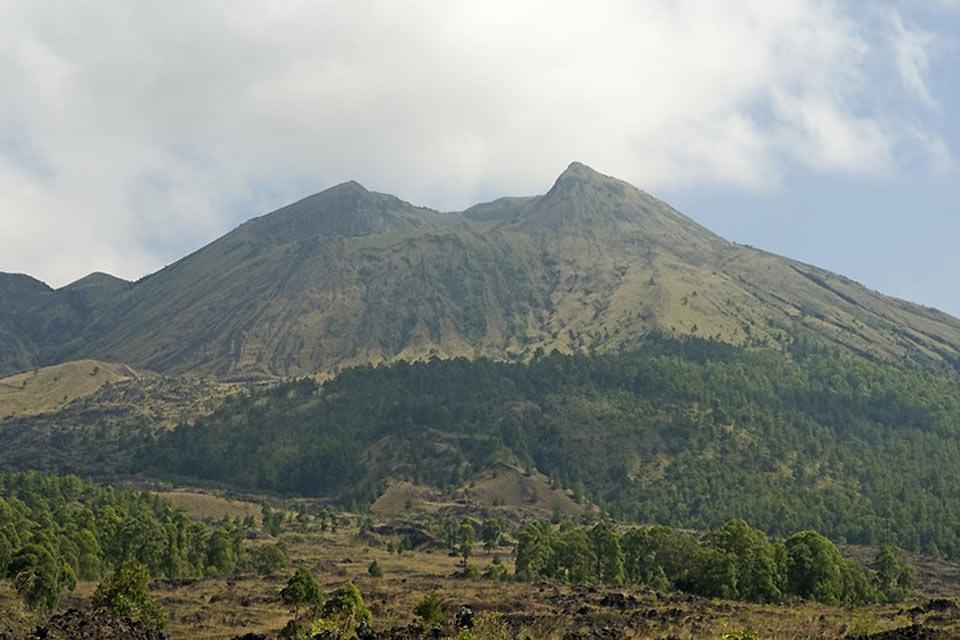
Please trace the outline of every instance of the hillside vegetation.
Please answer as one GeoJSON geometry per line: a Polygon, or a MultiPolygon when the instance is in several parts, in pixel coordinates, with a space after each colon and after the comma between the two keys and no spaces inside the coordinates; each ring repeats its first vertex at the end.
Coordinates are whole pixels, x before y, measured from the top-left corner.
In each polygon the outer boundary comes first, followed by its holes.
{"type": "Polygon", "coordinates": [[[200,373],[243,378],[313,374],[358,364],[457,356],[526,361],[539,350],[614,352],[635,346],[650,332],[711,337],[727,343],[785,349],[797,339],[814,338],[872,360],[955,366],[960,358],[960,321],[941,312],[880,295],[838,275],[724,240],[640,189],[574,162],[544,196],[505,198],[457,213],[440,213],[368,190],[354,182],[342,184],[244,224],[204,248],[133,284],[97,274],[56,291],[26,276],[0,274],[0,372],[11,372],[78,358],[98,358],[163,373],[200,373]]]}
{"type": "MultiPolygon", "coordinates": [[[[102,385],[94,392],[76,399],[58,410],[34,415],[19,415],[0,419],[0,467],[95,475],[116,470],[150,433],[172,427],[214,410],[224,396],[236,391],[236,386],[205,379],[143,375],[102,385]]],[[[91,371],[81,368],[78,373],[86,377],[91,371]]]]}
{"type": "Polygon", "coordinates": [[[894,543],[909,549],[956,557],[960,552],[960,474],[954,462],[960,455],[960,382],[954,374],[897,369],[799,344],[793,354],[749,350],[703,339],[651,339],[638,351],[614,354],[539,357],[527,364],[456,360],[348,369],[321,387],[308,380],[285,383],[270,390],[229,398],[215,413],[147,442],[132,470],[211,481],[243,489],[372,502],[392,477],[452,490],[497,462],[506,461],[547,474],[553,481],[626,520],[707,529],[739,517],[781,537],[809,527],[847,544],[894,543]]]}

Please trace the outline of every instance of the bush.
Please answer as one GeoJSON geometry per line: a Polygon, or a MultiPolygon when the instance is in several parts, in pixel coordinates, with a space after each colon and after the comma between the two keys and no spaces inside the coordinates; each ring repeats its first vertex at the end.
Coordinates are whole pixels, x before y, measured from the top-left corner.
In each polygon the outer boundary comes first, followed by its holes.
{"type": "Polygon", "coordinates": [[[497,581],[505,581],[509,579],[509,574],[505,567],[501,564],[493,564],[483,572],[482,577],[485,579],[497,581]]]}
{"type": "Polygon", "coordinates": [[[911,591],[915,574],[915,568],[899,548],[889,545],[885,545],[879,551],[874,561],[875,577],[875,586],[878,593],[878,597],[887,602],[899,602],[905,599],[911,591]]]}
{"type": "Polygon", "coordinates": [[[868,611],[863,611],[855,613],[847,633],[848,636],[853,637],[870,636],[881,631],[882,627],[874,614],[868,611]]]}
{"type": "Polygon", "coordinates": [[[309,628],[294,619],[289,621],[278,634],[278,640],[305,640],[310,637],[311,631],[309,628]]]}
{"type": "Polygon", "coordinates": [[[367,570],[369,575],[374,578],[379,578],[383,577],[383,571],[381,567],[378,562],[374,559],[369,565],[367,570]]]}
{"type": "Polygon", "coordinates": [[[416,616],[421,619],[423,626],[427,628],[434,628],[442,624],[444,618],[444,614],[443,610],[444,604],[443,600],[435,593],[431,593],[424,597],[416,606],[413,611],[416,616]]]}
{"type": "Polygon", "coordinates": [[[266,576],[272,575],[289,566],[290,560],[285,544],[281,542],[272,545],[268,544],[257,546],[250,553],[250,565],[258,574],[266,576]]]}

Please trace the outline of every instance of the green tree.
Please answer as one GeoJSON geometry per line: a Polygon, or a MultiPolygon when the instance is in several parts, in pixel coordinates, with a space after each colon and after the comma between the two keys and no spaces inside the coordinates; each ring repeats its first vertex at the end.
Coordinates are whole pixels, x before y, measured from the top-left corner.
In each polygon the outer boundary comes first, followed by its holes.
{"type": "Polygon", "coordinates": [[[284,512],[279,510],[275,512],[268,504],[263,504],[261,508],[261,518],[262,526],[265,532],[274,537],[279,536],[281,531],[284,518],[284,512]]]}
{"type": "Polygon", "coordinates": [[[298,568],[294,574],[280,592],[281,601],[294,610],[295,617],[299,617],[301,608],[318,609],[323,603],[323,595],[320,585],[310,571],[304,568],[298,568]]]}
{"type": "Polygon", "coordinates": [[[467,565],[468,560],[472,553],[474,543],[476,539],[476,533],[474,528],[470,523],[465,521],[460,526],[457,534],[457,538],[459,547],[459,551],[462,558],[464,567],[467,565]]]}
{"type": "Polygon", "coordinates": [[[787,591],[802,598],[817,600],[828,604],[838,604],[844,598],[844,559],[830,540],[813,531],[803,531],[793,535],[786,540],[787,568],[787,591]]]}
{"type": "Polygon", "coordinates": [[[548,524],[540,522],[532,522],[524,527],[517,535],[518,541],[516,554],[515,573],[518,577],[524,580],[531,580],[538,576],[544,576],[549,577],[553,575],[552,567],[556,566],[556,534],[548,524]]]}
{"type": "Polygon", "coordinates": [[[148,586],[150,572],[146,566],[131,558],[123,562],[99,584],[92,598],[92,605],[94,609],[107,611],[113,616],[138,620],[153,628],[162,629],[166,626],[166,616],[159,604],[151,597],[148,586]]]}
{"type": "Polygon", "coordinates": [[[373,560],[368,566],[368,573],[371,577],[375,578],[379,578],[383,577],[383,570],[377,561],[378,560],[373,560]]]}
{"type": "Polygon", "coordinates": [[[571,582],[581,583],[590,579],[596,565],[596,560],[591,541],[585,531],[581,529],[572,529],[561,534],[557,546],[557,560],[562,577],[571,582]]]}
{"type": "Polygon", "coordinates": [[[60,565],[47,548],[37,544],[28,544],[15,553],[8,565],[7,574],[12,580],[17,592],[29,608],[45,612],[53,610],[58,603],[62,587],[60,565]]]}
{"type": "Polygon", "coordinates": [[[868,572],[862,565],[851,559],[845,559],[842,570],[843,588],[841,600],[844,604],[857,605],[875,602],[878,600],[878,593],[868,572]]]}
{"type": "Polygon", "coordinates": [[[219,574],[231,574],[235,572],[242,559],[241,539],[239,530],[228,529],[225,525],[221,525],[213,532],[207,543],[207,555],[206,564],[210,569],[219,574]]]}
{"type": "Polygon", "coordinates": [[[701,546],[690,559],[687,567],[682,577],[678,580],[677,584],[680,589],[706,597],[715,597],[732,599],[737,597],[737,559],[732,553],[710,546],[701,546]]]}
{"type": "Polygon", "coordinates": [[[482,526],[480,535],[485,548],[490,552],[499,545],[502,539],[504,531],[504,526],[502,521],[496,517],[485,521],[482,526]]]}
{"type": "Polygon", "coordinates": [[[595,525],[590,531],[589,538],[594,560],[593,577],[598,583],[621,584],[624,579],[624,558],[618,536],[612,525],[606,522],[602,522],[595,525]]]}
{"type": "Polygon", "coordinates": [[[763,602],[777,602],[782,600],[786,577],[785,554],[781,552],[771,543],[763,532],[752,528],[744,520],[731,520],[722,528],[708,532],[702,543],[731,555],[734,560],[736,580],[735,597],[743,600],[763,602]]]}
{"type": "Polygon", "coordinates": [[[907,558],[903,551],[892,545],[885,545],[880,548],[873,564],[875,571],[875,584],[879,597],[888,602],[899,602],[905,599],[911,591],[916,570],[907,558]]]}
{"type": "Polygon", "coordinates": [[[628,581],[644,583],[665,590],[682,577],[690,558],[696,553],[700,546],[697,540],[691,534],[680,532],[661,526],[631,529],[623,536],[621,542],[625,558],[625,574],[628,581]]]}
{"type": "Polygon", "coordinates": [[[360,591],[352,582],[347,582],[330,594],[320,609],[321,617],[314,624],[312,633],[316,634],[328,630],[335,630],[345,637],[353,637],[355,628],[362,623],[369,624],[372,620],[372,614],[366,606],[360,591]]]}

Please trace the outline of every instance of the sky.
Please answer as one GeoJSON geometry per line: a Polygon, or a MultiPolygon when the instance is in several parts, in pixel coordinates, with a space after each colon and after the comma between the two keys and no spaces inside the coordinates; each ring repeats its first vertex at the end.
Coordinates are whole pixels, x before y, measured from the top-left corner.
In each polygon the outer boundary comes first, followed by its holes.
{"type": "Polygon", "coordinates": [[[253,217],[348,179],[439,210],[457,210],[498,196],[542,193],[571,161],[577,160],[648,190],[727,238],[841,272],[875,289],[960,315],[960,12],[960,0],[833,2],[827,0],[471,1],[287,1],[0,0],[0,271],[28,273],[58,287],[98,270],[134,280],[179,258],[253,217]]]}

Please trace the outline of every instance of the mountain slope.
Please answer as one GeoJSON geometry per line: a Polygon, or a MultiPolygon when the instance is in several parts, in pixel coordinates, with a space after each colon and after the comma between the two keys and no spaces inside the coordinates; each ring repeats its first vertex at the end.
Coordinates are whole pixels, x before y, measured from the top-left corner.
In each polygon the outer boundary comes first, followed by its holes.
{"type": "MultiPolygon", "coordinates": [[[[169,267],[132,284],[52,290],[33,281],[28,302],[0,313],[0,372],[83,357],[94,357],[167,373],[207,373],[222,376],[296,375],[368,362],[455,356],[527,359],[537,351],[611,351],[635,345],[651,332],[711,337],[731,344],[784,348],[796,340],[815,340],[873,359],[955,366],[960,358],[960,321],[943,313],[881,295],[840,276],[786,258],[727,242],[643,191],[574,162],[543,196],[501,199],[450,215],[422,208],[348,182],[251,221],[169,267]],[[98,292],[76,300],[80,291],[98,292]]],[[[0,304],[11,298],[0,280],[0,304]]]]}

